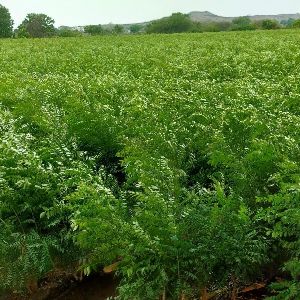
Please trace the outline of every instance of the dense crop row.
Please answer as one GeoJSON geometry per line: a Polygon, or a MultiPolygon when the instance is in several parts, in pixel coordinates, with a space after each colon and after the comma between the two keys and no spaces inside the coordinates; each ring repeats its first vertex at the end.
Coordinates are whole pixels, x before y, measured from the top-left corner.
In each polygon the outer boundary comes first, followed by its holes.
{"type": "Polygon", "coordinates": [[[55,268],[79,264],[87,273],[118,261],[117,273],[121,279],[119,291],[121,299],[157,299],[161,295],[171,298],[199,296],[200,292],[226,287],[229,283],[246,284],[268,272],[275,277],[285,265],[291,280],[274,286],[283,290],[281,299],[296,299],[299,288],[300,208],[299,164],[300,160],[300,56],[299,49],[300,35],[298,31],[240,33],[114,37],[1,41],[0,84],[0,289],[22,289],[55,268]]]}

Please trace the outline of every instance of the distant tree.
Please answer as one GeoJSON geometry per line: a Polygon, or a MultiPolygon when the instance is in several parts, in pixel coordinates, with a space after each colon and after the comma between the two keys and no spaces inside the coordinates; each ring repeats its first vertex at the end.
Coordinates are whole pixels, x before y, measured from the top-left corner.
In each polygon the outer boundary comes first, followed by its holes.
{"type": "Polygon", "coordinates": [[[62,29],[58,29],[56,34],[60,37],[76,37],[84,35],[80,31],[68,28],[60,28],[62,29]]]}
{"type": "Polygon", "coordinates": [[[12,36],[13,32],[13,21],[10,14],[8,9],[2,5],[0,3],[0,38],[7,38],[12,36]]]}
{"type": "Polygon", "coordinates": [[[233,19],[232,24],[232,30],[237,31],[250,30],[254,30],[255,28],[254,24],[252,23],[250,18],[248,17],[240,17],[233,19]]]}
{"type": "Polygon", "coordinates": [[[278,21],[276,20],[268,19],[266,19],[262,21],[261,24],[262,29],[270,30],[272,29],[276,29],[280,28],[280,25],[278,21]]]}
{"type": "Polygon", "coordinates": [[[188,17],[190,16],[180,13],[175,13],[168,17],[154,21],[147,26],[146,28],[146,32],[149,33],[178,33],[192,31],[193,27],[193,21],[188,17]]]}
{"type": "Polygon", "coordinates": [[[295,20],[292,24],[292,27],[295,28],[300,28],[300,19],[295,20]]]}
{"type": "Polygon", "coordinates": [[[19,26],[17,31],[17,35],[20,37],[31,37],[36,38],[47,37],[51,36],[55,34],[55,29],[54,25],[55,21],[50,17],[44,14],[40,14],[30,13],[32,14],[28,14],[21,24],[19,26]]]}
{"type": "Polygon", "coordinates": [[[226,31],[230,30],[231,26],[231,23],[229,22],[224,21],[222,22],[216,22],[216,25],[218,29],[218,31],[226,31]]]}
{"type": "Polygon", "coordinates": [[[124,31],[124,27],[122,25],[118,25],[118,24],[114,26],[112,30],[112,33],[117,34],[122,34],[124,31]]]}
{"type": "Polygon", "coordinates": [[[231,23],[229,22],[207,22],[202,24],[202,31],[205,32],[215,32],[226,31],[230,30],[231,26],[231,23]]]}
{"type": "Polygon", "coordinates": [[[290,18],[286,20],[283,20],[279,23],[282,25],[288,28],[292,27],[293,24],[295,20],[296,19],[290,18]]]}
{"type": "Polygon", "coordinates": [[[89,25],[84,27],[84,32],[92,35],[100,35],[104,34],[104,30],[102,26],[100,24],[98,25],[89,25]]]}
{"type": "Polygon", "coordinates": [[[205,31],[204,28],[204,24],[200,22],[194,21],[192,24],[192,26],[190,30],[188,31],[192,32],[197,33],[205,31]]]}
{"type": "Polygon", "coordinates": [[[129,28],[131,33],[139,33],[143,28],[143,26],[139,24],[134,24],[129,27],[131,28],[129,28]]]}

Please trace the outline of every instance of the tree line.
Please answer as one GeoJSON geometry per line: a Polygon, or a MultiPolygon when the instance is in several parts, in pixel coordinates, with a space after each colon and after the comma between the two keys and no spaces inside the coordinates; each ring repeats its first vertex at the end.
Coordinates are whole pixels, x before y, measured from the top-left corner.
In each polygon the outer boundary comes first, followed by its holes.
{"type": "Polygon", "coordinates": [[[244,16],[235,18],[230,22],[222,21],[224,22],[218,22],[214,21],[208,22],[201,22],[193,21],[188,15],[180,13],[175,13],[170,16],[152,22],[146,26],[145,31],[148,33],[170,33],[193,32],[207,32],[230,31],[258,30],[257,29],[267,30],[285,28],[300,28],[300,19],[297,20],[293,19],[285,20],[279,23],[277,20],[272,19],[268,19],[257,21],[253,21],[248,17],[244,16]]]}
{"type": "Polygon", "coordinates": [[[84,35],[95,35],[116,34],[129,33],[133,34],[142,33],[171,33],[194,32],[207,32],[230,31],[237,31],[263,29],[267,30],[283,28],[300,28],[300,19],[293,19],[285,20],[280,23],[276,20],[271,19],[267,19],[259,21],[253,21],[248,17],[240,17],[236,18],[231,22],[197,22],[192,20],[188,15],[180,13],[175,13],[170,16],[154,21],[144,25],[138,24],[134,24],[125,29],[123,25],[113,25],[110,27],[105,27],[101,25],[89,25],[85,26],[83,31],[77,30],[73,28],[65,26],[56,29],[54,25],[55,23],[54,19],[44,14],[30,13],[14,31],[14,22],[8,9],[0,4],[0,38],[18,37],[37,38],[56,36],[67,37],[72,37],[84,35]]]}
{"type": "Polygon", "coordinates": [[[95,35],[104,34],[120,34],[124,32],[123,26],[119,25],[115,25],[110,28],[105,29],[100,25],[91,25],[85,26],[83,32],[66,26],[63,26],[59,28],[54,28],[55,20],[49,16],[45,14],[29,13],[18,27],[14,30],[14,22],[8,9],[0,4],[0,38],[9,38],[13,37],[24,38],[37,38],[57,36],[66,37],[79,36],[85,34],[95,35]]]}

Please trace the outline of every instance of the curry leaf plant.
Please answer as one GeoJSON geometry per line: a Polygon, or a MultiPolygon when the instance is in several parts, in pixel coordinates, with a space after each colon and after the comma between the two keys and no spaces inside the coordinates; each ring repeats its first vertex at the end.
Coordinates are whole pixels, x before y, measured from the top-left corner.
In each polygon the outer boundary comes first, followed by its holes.
{"type": "Polygon", "coordinates": [[[108,36],[31,40],[1,40],[0,81],[0,284],[2,290],[22,290],[54,270],[74,266],[73,271],[84,270],[86,274],[113,265],[120,280],[118,291],[120,299],[192,299],[219,291],[224,300],[227,296],[235,297],[239,286],[263,279],[271,279],[286,273],[283,283],[274,283],[281,292],[273,297],[289,294],[292,300],[299,285],[298,265],[299,259],[299,206],[300,118],[299,30],[159,35],[108,36]],[[266,270],[272,264],[276,266],[271,278],[266,270]]]}

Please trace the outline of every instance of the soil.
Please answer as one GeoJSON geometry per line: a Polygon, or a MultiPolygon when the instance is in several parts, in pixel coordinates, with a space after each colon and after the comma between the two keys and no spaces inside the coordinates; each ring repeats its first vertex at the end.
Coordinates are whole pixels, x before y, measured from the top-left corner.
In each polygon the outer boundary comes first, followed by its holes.
{"type": "MultiPolygon", "coordinates": [[[[0,296],[0,300],[104,300],[116,296],[116,290],[118,283],[112,274],[99,274],[84,278],[81,282],[68,278],[64,278],[56,279],[56,281],[44,281],[36,292],[28,296],[18,296],[16,295],[0,296]]],[[[237,300],[262,300],[266,298],[268,294],[267,288],[263,286],[259,287],[260,284],[253,284],[252,286],[244,288],[238,295],[237,300]]],[[[216,297],[213,299],[225,300],[224,296],[216,297]]]]}
{"type": "Polygon", "coordinates": [[[95,276],[83,281],[83,282],[79,283],[73,287],[66,291],[56,298],[58,300],[84,300],[82,299],[91,300],[102,300],[106,299],[110,297],[116,296],[116,291],[117,283],[111,275],[106,275],[104,276],[95,276]]]}
{"type": "Polygon", "coordinates": [[[89,277],[85,278],[80,282],[75,280],[71,278],[64,278],[56,279],[56,281],[47,281],[43,282],[39,289],[35,292],[30,295],[12,295],[0,296],[0,300],[104,300],[110,297],[116,296],[117,280],[111,275],[94,275],[89,277]]]}

